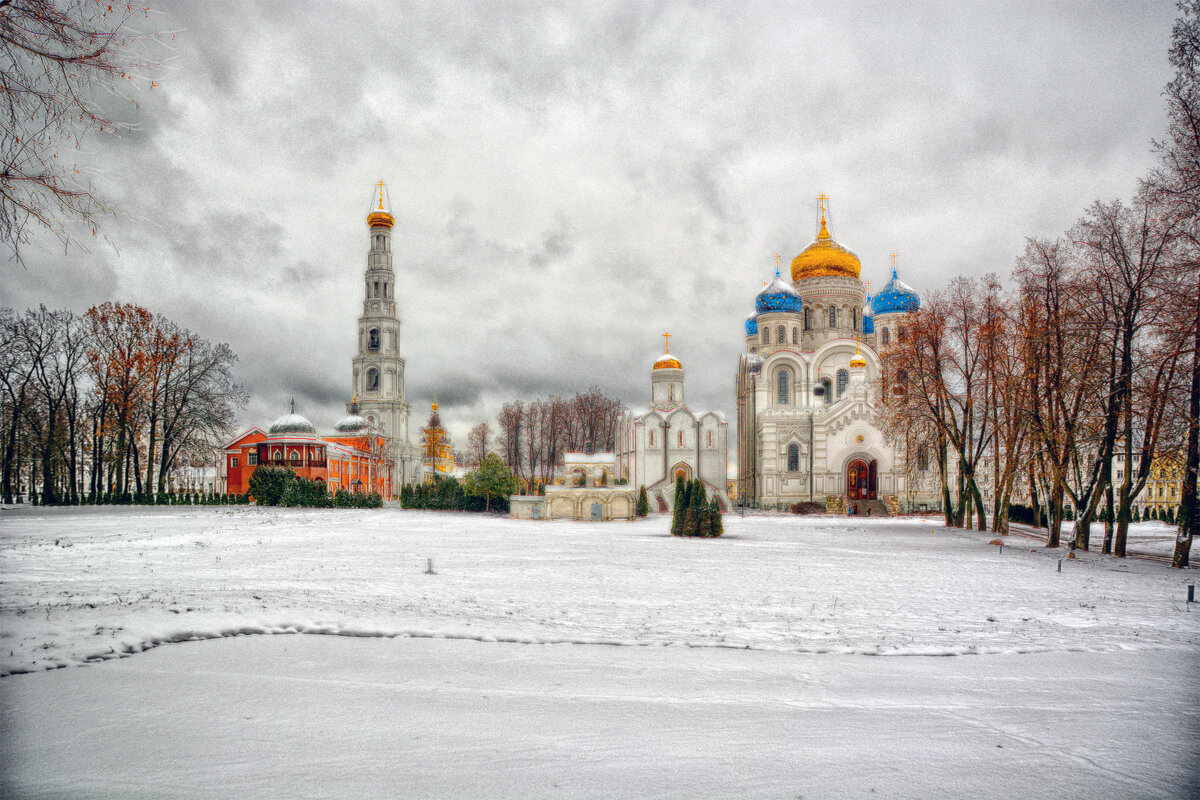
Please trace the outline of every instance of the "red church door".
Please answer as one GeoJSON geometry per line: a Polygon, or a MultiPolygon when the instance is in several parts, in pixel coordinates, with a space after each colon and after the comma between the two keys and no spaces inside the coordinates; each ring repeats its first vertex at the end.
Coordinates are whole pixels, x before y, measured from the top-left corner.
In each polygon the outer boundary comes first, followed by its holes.
{"type": "Polygon", "coordinates": [[[869,498],[870,469],[865,461],[856,459],[847,466],[847,496],[852,500],[869,498]]]}

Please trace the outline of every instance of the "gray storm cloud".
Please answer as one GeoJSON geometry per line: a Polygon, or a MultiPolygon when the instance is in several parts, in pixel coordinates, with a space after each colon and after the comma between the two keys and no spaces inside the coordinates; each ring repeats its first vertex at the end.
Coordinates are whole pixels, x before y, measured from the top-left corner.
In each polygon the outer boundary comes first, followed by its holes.
{"type": "Polygon", "coordinates": [[[345,412],[367,241],[365,218],[375,180],[389,184],[408,394],[419,422],[436,392],[443,419],[457,438],[508,400],[577,392],[595,384],[634,407],[646,404],[649,369],[667,329],[687,370],[689,403],[733,414],[732,378],[744,320],[779,251],[784,265],[814,237],[815,194],[832,195],[833,235],[863,258],[863,277],[881,283],[895,249],[907,282],[926,291],[956,273],[1009,272],[1026,235],[1058,235],[1094,199],[1128,195],[1153,160],[1149,141],[1166,127],[1160,90],[1171,74],[1165,56],[1174,4],[985,4],[603,3],[162,4],[152,21],[175,49],[155,77],[160,87],[139,96],[139,128],[122,142],[98,137],[85,144],[96,183],[122,214],[85,253],[48,242],[29,252],[28,267],[4,266],[3,303],[83,309],[106,300],[134,301],[235,348],[240,378],[253,394],[241,422],[265,425],[292,397],[317,425],[330,425],[345,412]]]}

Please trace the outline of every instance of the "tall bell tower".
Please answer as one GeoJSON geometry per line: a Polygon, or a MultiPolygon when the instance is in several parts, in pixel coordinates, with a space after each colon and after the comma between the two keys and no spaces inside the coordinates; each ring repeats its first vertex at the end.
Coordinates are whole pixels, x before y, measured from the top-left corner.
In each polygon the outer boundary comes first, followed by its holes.
{"type": "Polygon", "coordinates": [[[371,427],[387,440],[390,454],[396,465],[393,487],[416,479],[413,463],[415,453],[409,438],[410,405],[405,398],[405,359],[400,356],[400,323],[396,311],[395,291],[396,287],[392,263],[391,230],[394,223],[385,183],[381,180],[375,187],[371,210],[367,217],[370,241],[365,273],[363,310],[358,320],[357,353],[352,360],[353,392],[358,398],[359,412],[371,427]]]}

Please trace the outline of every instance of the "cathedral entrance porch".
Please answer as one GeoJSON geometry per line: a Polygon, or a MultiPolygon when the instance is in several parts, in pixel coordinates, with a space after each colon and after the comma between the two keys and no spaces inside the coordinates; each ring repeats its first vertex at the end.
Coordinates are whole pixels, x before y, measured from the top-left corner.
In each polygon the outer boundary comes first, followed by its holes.
{"type": "Polygon", "coordinates": [[[855,459],[848,464],[846,475],[846,494],[850,502],[874,500],[877,496],[877,461],[873,459],[868,463],[862,459],[855,459]]]}

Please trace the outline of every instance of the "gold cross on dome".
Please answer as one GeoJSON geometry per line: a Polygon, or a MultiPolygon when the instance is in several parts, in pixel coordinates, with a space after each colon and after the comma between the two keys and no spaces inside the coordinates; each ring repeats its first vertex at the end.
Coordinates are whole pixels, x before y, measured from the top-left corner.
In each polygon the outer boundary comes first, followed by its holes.
{"type": "Polygon", "coordinates": [[[890,253],[890,254],[892,261],[892,265],[894,269],[896,266],[896,260],[898,253],[894,251],[890,253]]]}
{"type": "Polygon", "coordinates": [[[779,260],[781,256],[780,252],[776,252],[774,256],[775,258],[775,264],[777,271],[779,268],[779,260]]]}
{"type": "Polygon", "coordinates": [[[665,333],[661,335],[663,335],[665,339],[665,353],[669,355],[669,338],[671,334],[665,333]]]}
{"type": "Polygon", "coordinates": [[[386,184],[381,179],[376,185],[379,189],[379,210],[384,210],[383,203],[383,188],[386,184]]]}

